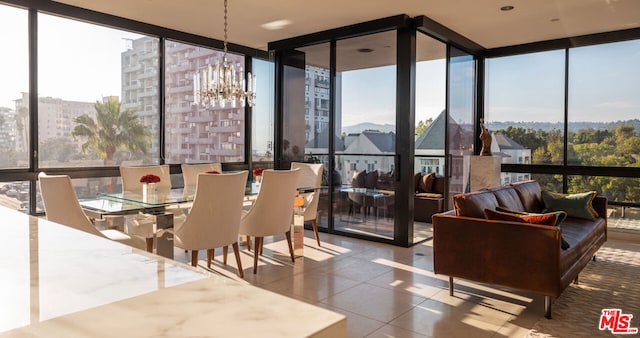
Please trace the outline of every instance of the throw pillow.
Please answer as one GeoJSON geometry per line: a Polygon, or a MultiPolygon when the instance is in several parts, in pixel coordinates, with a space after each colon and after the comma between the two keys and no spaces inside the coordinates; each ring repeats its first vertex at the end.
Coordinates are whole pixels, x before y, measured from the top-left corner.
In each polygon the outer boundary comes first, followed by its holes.
{"type": "MultiPolygon", "coordinates": [[[[539,213],[533,213],[522,211],[515,211],[501,206],[497,206],[499,207],[496,207],[496,211],[507,213],[522,215],[539,215],[539,213]]],[[[562,222],[567,217],[567,213],[564,211],[555,211],[550,213],[555,213],[557,217],[557,220],[555,226],[559,226],[562,222]]]]}
{"type": "MultiPolygon", "coordinates": [[[[500,206],[496,207],[496,211],[508,213],[519,215],[529,215],[533,214],[538,216],[540,214],[511,210],[500,206]]],[[[563,211],[556,211],[551,213],[556,214],[557,219],[554,225],[559,227],[562,222],[567,217],[567,213],[563,211]]],[[[563,251],[567,249],[571,246],[561,233],[561,247],[563,251]]]]}
{"type": "Polygon", "coordinates": [[[555,213],[541,214],[516,214],[498,211],[497,210],[485,209],[484,211],[487,219],[492,220],[499,220],[517,222],[534,224],[549,225],[555,225],[557,221],[557,216],[555,213]]]}
{"type": "Polygon", "coordinates": [[[429,173],[427,174],[422,176],[421,180],[419,182],[419,188],[420,192],[432,192],[433,188],[433,184],[435,179],[435,173],[429,173]]]}
{"type": "Polygon", "coordinates": [[[559,194],[543,190],[541,193],[545,208],[542,212],[559,211],[565,211],[568,216],[592,220],[599,216],[592,206],[592,202],[596,195],[596,191],[574,194],[559,194]]]}
{"type": "Polygon", "coordinates": [[[414,175],[414,186],[415,192],[421,192],[419,189],[420,181],[422,177],[422,174],[419,172],[414,175]]]}

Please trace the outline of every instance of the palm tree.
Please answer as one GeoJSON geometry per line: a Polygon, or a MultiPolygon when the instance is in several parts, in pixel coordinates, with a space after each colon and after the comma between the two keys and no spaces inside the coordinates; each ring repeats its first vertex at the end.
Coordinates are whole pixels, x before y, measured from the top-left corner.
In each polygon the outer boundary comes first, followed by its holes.
{"type": "Polygon", "coordinates": [[[127,109],[121,112],[121,104],[117,97],[110,97],[102,102],[96,100],[95,107],[97,113],[95,120],[87,114],[83,114],[73,119],[76,124],[71,134],[76,140],[80,139],[84,141],[82,148],[83,153],[95,152],[99,156],[105,159],[105,165],[114,165],[114,154],[119,150],[123,149],[144,154],[147,154],[150,145],[151,133],[132,109],[127,109]]]}

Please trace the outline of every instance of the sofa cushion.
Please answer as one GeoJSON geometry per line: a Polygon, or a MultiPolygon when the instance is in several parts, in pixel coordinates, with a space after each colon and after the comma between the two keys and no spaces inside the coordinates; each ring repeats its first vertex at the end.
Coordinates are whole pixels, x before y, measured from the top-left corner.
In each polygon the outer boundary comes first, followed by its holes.
{"type": "Polygon", "coordinates": [[[586,219],[593,221],[598,216],[597,212],[593,209],[592,202],[597,194],[595,191],[575,194],[560,194],[547,191],[542,191],[541,195],[545,206],[545,211],[566,211],[568,216],[586,219]]]}
{"type": "MultiPolygon", "coordinates": [[[[500,212],[513,214],[518,215],[542,215],[537,213],[531,213],[511,210],[500,206],[496,208],[496,211],[500,212]]],[[[567,218],[567,213],[564,211],[555,211],[550,213],[555,214],[557,219],[554,225],[555,226],[560,226],[563,221],[567,218]]],[[[561,236],[561,246],[562,250],[566,250],[570,247],[570,243],[566,240],[564,236],[561,231],[560,238],[561,236]]]]}
{"type": "Polygon", "coordinates": [[[525,211],[524,205],[523,205],[517,192],[512,186],[501,186],[490,189],[495,195],[499,205],[510,210],[517,211],[525,211]]]}
{"type": "Polygon", "coordinates": [[[463,216],[477,218],[486,218],[483,210],[488,209],[494,210],[499,205],[493,193],[489,191],[478,191],[464,194],[458,194],[453,196],[454,208],[457,216],[463,216]]]}
{"type": "Polygon", "coordinates": [[[544,204],[541,197],[541,190],[540,186],[538,182],[533,180],[530,180],[508,184],[515,189],[519,196],[525,211],[534,212],[541,212],[544,208],[544,204]]]}
{"type": "Polygon", "coordinates": [[[441,199],[443,198],[443,194],[433,193],[416,193],[415,196],[416,198],[420,198],[437,199],[441,199]]]}
{"type": "Polygon", "coordinates": [[[597,241],[597,237],[602,236],[606,233],[606,221],[602,218],[598,218],[594,221],[590,221],[586,219],[569,217],[562,223],[562,233],[564,238],[570,243],[571,247],[570,249],[562,251],[560,258],[560,271],[566,271],[574,265],[579,257],[597,241]]]}
{"type": "Polygon", "coordinates": [[[420,192],[419,189],[420,181],[422,177],[422,173],[419,172],[414,175],[414,186],[415,192],[420,192]]]}

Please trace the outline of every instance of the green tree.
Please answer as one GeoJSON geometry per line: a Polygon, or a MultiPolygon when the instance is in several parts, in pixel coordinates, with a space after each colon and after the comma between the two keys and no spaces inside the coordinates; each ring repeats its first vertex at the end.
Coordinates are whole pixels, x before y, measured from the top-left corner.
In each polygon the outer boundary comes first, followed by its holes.
{"type": "Polygon", "coordinates": [[[96,120],[86,114],[77,117],[73,120],[76,124],[72,132],[74,139],[83,141],[82,150],[84,154],[93,152],[105,159],[105,165],[114,165],[114,155],[117,150],[127,150],[137,153],[147,154],[150,145],[151,133],[132,109],[121,110],[121,105],[118,99],[111,97],[103,102],[97,101],[95,105],[96,113],[96,120]]]}
{"type": "Polygon", "coordinates": [[[69,162],[71,160],[76,158],[78,153],[77,144],[72,143],[69,138],[63,137],[47,139],[46,142],[42,142],[39,146],[39,159],[43,161],[54,160],[63,163],[69,162]]]}
{"type": "Polygon", "coordinates": [[[418,121],[418,123],[415,128],[415,135],[419,135],[418,136],[425,132],[433,122],[433,118],[429,118],[423,121],[422,120],[418,121]]]}

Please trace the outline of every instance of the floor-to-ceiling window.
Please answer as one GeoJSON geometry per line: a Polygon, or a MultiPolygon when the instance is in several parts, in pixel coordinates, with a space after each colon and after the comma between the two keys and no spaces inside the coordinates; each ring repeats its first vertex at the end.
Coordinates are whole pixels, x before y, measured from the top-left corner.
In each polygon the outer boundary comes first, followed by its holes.
{"type": "MultiPolygon", "coordinates": [[[[1,86],[0,101],[0,205],[33,213],[42,212],[42,207],[37,190],[37,175],[39,171],[70,174],[78,196],[82,198],[103,191],[118,190],[120,185],[118,165],[172,164],[173,178],[179,176],[179,164],[194,162],[223,162],[230,164],[227,169],[246,169],[253,157],[247,159],[245,145],[251,132],[245,128],[245,107],[206,107],[193,104],[193,74],[206,63],[214,63],[222,54],[221,50],[195,46],[219,46],[221,41],[186,34],[108,15],[89,11],[56,2],[42,4],[46,11],[40,11],[40,2],[26,4],[34,8],[19,8],[24,4],[0,5],[0,27],[4,30],[3,38],[10,51],[0,55],[1,86]],[[37,98],[29,95],[37,91],[37,98]]],[[[246,62],[256,68],[262,82],[258,86],[258,109],[265,112],[255,124],[273,129],[273,63],[264,60],[266,67],[260,67],[259,58],[269,58],[266,52],[234,45],[229,51],[229,60],[241,66],[246,62]],[[247,61],[242,53],[251,54],[252,58],[247,61]]],[[[255,154],[270,155],[269,148],[273,146],[273,134],[262,131],[255,154]]]]}
{"type": "MultiPolygon", "coordinates": [[[[201,163],[244,162],[244,130],[244,108],[240,103],[204,101],[196,103],[194,96],[194,77],[201,75],[204,69],[222,62],[223,52],[212,49],[174,41],[167,40],[165,44],[165,163],[201,163]]],[[[227,54],[228,61],[239,67],[244,64],[244,57],[239,55],[227,54]]]]}
{"type": "Polygon", "coordinates": [[[502,173],[503,181],[508,182],[532,178],[542,182],[545,189],[569,193],[595,190],[609,199],[611,225],[615,226],[640,217],[637,207],[640,203],[638,171],[640,154],[640,125],[638,115],[640,84],[637,80],[640,75],[640,40],[594,44],[486,59],[485,115],[498,140],[501,153],[510,154],[510,161],[504,160],[502,166],[509,169],[502,173]]]}
{"type": "MultiPolygon", "coordinates": [[[[128,32],[45,14],[38,14],[38,117],[39,167],[94,167],[119,165],[125,163],[157,163],[159,156],[159,68],[158,39],[128,32]]],[[[29,100],[25,94],[17,103],[23,104],[29,100]]]]}
{"type": "MultiPolygon", "coordinates": [[[[557,50],[488,59],[486,63],[485,110],[485,125],[493,135],[493,150],[496,156],[502,156],[502,164],[517,164],[562,165],[564,160],[564,125],[565,50],[557,50]]],[[[563,180],[556,175],[515,172],[501,172],[501,180],[503,184],[531,179],[537,179],[544,187],[560,192],[563,180]]]]}
{"type": "MultiPolygon", "coordinates": [[[[448,158],[447,167],[449,198],[458,193],[468,192],[470,188],[470,164],[471,158],[474,154],[474,131],[476,114],[475,107],[475,95],[476,61],[473,55],[453,47],[449,47],[448,74],[448,103],[449,111],[447,125],[447,154],[448,158]]],[[[446,205],[451,209],[453,205],[449,200],[446,205]]]]}
{"type": "Polygon", "coordinates": [[[253,59],[252,71],[256,76],[257,83],[256,87],[259,93],[256,98],[256,103],[252,109],[252,130],[251,140],[252,148],[251,152],[252,160],[257,163],[273,163],[274,143],[274,103],[275,95],[273,83],[274,83],[274,66],[273,62],[259,59],[253,59]]]}
{"type": "MultiPolygon", "coordinates": [[[[629,41],[568,49],[568,70],[568,165],[587,167],[640,168],[640,40],[629,41]]],[[[640,203],[640,179],[636,177],[617,177],[613,175],[570,175],[567,184],[567,191],[572,192],[591,190],[596,190],[606,196],[611,202],[640,203]]]]}
{"type": "Polygon", "coordinates": [[[336,78],[339,83],[339,100],[336,104],[336,119],[340,119],[336,126],[335,134],[340,136],[345,149],[335,151],[336,168],[345,187],[339,195],[337,210],[334,210],[334,222],[336,230],[358,233],[390,239],[394,239],[394,188],[393,183],[396,147],[396,30],[336,41],[336,78]]]}
{"type": "MultiPolygon", "coordinates": [[[[42,169],[69,167],[104,167],[131,164],[159,163],[159,138],[160,123],[159,106],[159,39],[129,32],[46,14],[38,14],[38,167],[42,169]]],[[[74,179],[73,184],[79,197],[91,196],[101,191],[113,191],[119,180],[105,177],[74,179]]],[[[24,94],[16,101],[16,106],[29,107],[29,94],[24,94]]],[[[37,199],[37,211],[42,207],[37,199]]]]}
{"type": "MultiPolygon", "coordinates": [[[[323,188],[319,190],[320,198],[318,208],[317,226],[326,229],[329,225],[329,196],[330,190],[328,186],[329,182],[329,141],[332,134],[330,128],[331,93],[330,82],[330,43],[324,43],[300,48],[296,50],[303,52],[305,56],[305,84],[304,129],[305,133],[304,162],[322,163],[324,167],[323,178],[323,188]]],[[[334,148],[343,149],[340,137],[334,137],[334,148]]],[[[341,181],[336,181],[333,186],[339,186],[341,181]]],[[[334,175],[334,179],[340,176],[334,175]]]]}
{"type": "MultiPolygon", "coordinates": [[[[423,174],[434,173],[439,176],[445,176],[445,144],[446,98],[446,55],[447,45],[423,33],[417,33],[416,40],[416,74],[415,107],[415,149],[414,172],[423,174]]],[[[414,222],[414,236],[420,233],[421,228],[427,225],[414,222]]],[[[421,223],[432,223],[427,219],[423,219],[421,223]]],[[[417,191],[417,187],[413,187],[413,191],[417,191]]]]}
{"type": "MultiPolygon", "coordinates": [[[[0,29],[3,33],[3,44],[6,48],[0,55],[0,80],[0,169],[28,168],[30,143],[29,126],[30,122],[29,105],[20,104],[20,99],[28,97],[29,93],[28,20],[28,14],[26,10],[5,6],[0,6],[0,29]]],[[[29,182],[21,181],[0,182],[0,205],[19,210],[27,210],[30,189],[29,182]]]]}

